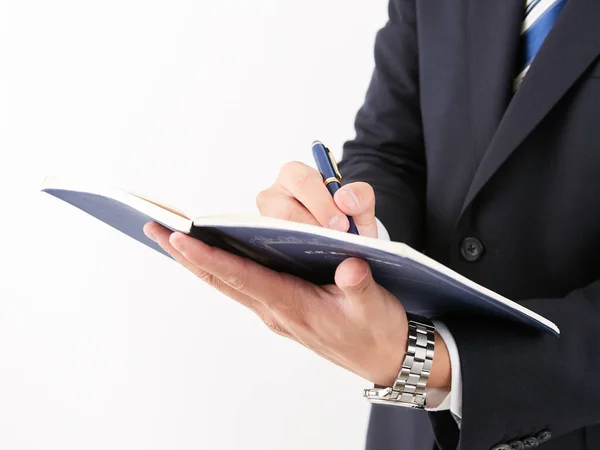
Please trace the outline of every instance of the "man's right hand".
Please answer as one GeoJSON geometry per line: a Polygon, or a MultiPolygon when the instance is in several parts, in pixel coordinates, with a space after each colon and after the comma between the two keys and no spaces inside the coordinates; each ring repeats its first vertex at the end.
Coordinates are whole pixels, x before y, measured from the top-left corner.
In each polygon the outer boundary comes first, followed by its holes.
{"type": "Polygon", "coordinates": [[[375,219],[375,197],[373,189],[369,184],[361,182],[352,183],[344,186],[332,197],[324,184],[320,172],[300,162],[289,162],[283,166],[278,177],[272,186],[262,191],[257,195],[256,202],[261,215],[270,217],[315,225],[346,232],[350,226],[346,216],[352,216],[358,229],[360,235],[377,238],[377,223],[375,219]]]}

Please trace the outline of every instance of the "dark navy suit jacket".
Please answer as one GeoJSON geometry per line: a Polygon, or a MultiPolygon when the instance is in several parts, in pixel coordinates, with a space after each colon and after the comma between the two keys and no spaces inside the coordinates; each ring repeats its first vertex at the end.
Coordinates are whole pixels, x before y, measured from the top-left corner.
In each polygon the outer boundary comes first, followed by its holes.
{"type": "Polygon", "coordinates": [[[345,145],[341,170],[347,182],[363,180],[373,185],[376,193],[376,213],[394,239],[407,243],[471,279],[522,304],[555,322],[563,332],[559,339],[500,321],[462,316],[442,317],[458,344],[463,381],[463,417],[460,431],[449,412],[427,413],[382,406],[373,408],[367,441],[368,450],[431,450],[433,435],[440,449],[482,450],[549,430],[553,437],[538,447],[544,450],[600,450],[600,0],[570,0],[540,50],[519,90],[513,95],[512,82],[519,69],[520,32],[525,0],[390,0],[389,21],[377,35],[375,49],[376,68],[365,101],[356,118],[356,138],[345,145]],[[461,244],[470,236],[483,244],[483,252],[470,262],[461,254],[461,244]]]}

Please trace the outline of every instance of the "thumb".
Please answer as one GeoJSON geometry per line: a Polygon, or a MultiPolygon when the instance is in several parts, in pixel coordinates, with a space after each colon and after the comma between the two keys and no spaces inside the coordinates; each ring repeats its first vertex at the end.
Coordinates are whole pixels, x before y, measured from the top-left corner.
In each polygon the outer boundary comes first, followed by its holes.
{"type": "Polygon", "coordinates": [[[380,286],[374,280],[369,265],[363,260],[356,258],[348,258],[341,263],[338,267],[335,274],[335,283],[344,293],[351,302],[364,302],[369,300],[380,294],[380,286]]]}
{"type": "Polygon", "coordinates": [[[360,182],[355,182],[342,187],[334,194],[334,200],[339,209],[347,215],[353,217],[355,223],[358,229],[360,235],[377,238],[377,223],[375,219],[375,195],[372,187],[368,183],[360,182]]]}

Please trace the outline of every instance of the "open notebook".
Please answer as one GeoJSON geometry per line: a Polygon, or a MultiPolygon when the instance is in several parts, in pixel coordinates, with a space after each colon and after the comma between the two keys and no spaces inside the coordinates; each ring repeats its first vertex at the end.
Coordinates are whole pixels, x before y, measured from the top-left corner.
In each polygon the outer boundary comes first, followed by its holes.
{"type": "Polygon", "coordinates": [[[191,218],[176,209],[153,201],[142,196],[113,187],[63,178],[47,177],[41,190],[82,210],[144,244],[166,255],[160,247],[144,235],[142,228],[146,222],[155,221],[172,230],[186,233],[208,244],[251,259],[275,270],[289,273],[318,284],[333,283],[335,269],[342,260],[349,257],[359,257],[369,262],[375,280],[400,299],[408,312],[433,318],[449,314],[489,315],[526,325],[559,336],[559,330],[554,323],[518,304],[473,282],[403,243],[384,241],[340,232],[315,226],[256,216],[223,215],[191,218]]]}

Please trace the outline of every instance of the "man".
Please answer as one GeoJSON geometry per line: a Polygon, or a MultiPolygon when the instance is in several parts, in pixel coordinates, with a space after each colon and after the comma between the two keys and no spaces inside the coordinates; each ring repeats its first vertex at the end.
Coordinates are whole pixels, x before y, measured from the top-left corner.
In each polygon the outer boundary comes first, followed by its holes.
{"type": "MultiPolygon", "coordinates": [[[[375,406],[372,411],[367,447],[374,450],[431,448],[468,450],[533,448],[578,450],[600,449],[600,150],[600,0],[443,0],[390,0],[388,24],[378,33],[375,49],[376,67],[365,102],[356,119],[357,137],[345,146],[341,168],[346,184],[332,200],[317,172],[296,162],[286,165],[273,186],[257,196],[261,214],[345,230],[349,227],[345,215],[353,215],[361,234],[374,237],[378,235],[377,216],[393,240],[403,241],[475,281],[514,300],[554,321],[562,331],[559,339],[500,321],[462,316],[440,317],[436,325],[433,365],[427,385],[427,405],[436,443],[431,442],[427,428],[411,427],[427,414],[399,406],[375,406]]],[[[274,331],[298,341],[333,362],[377,384],[392,387],[407,359],[408,320],[401,303],[373,281],[365,261],[346,259],[336,271],[336,285],[320,287],[272,271],[152,224],[145,231],[175,258],[201,278],[257,313],[274,331]]]]}

